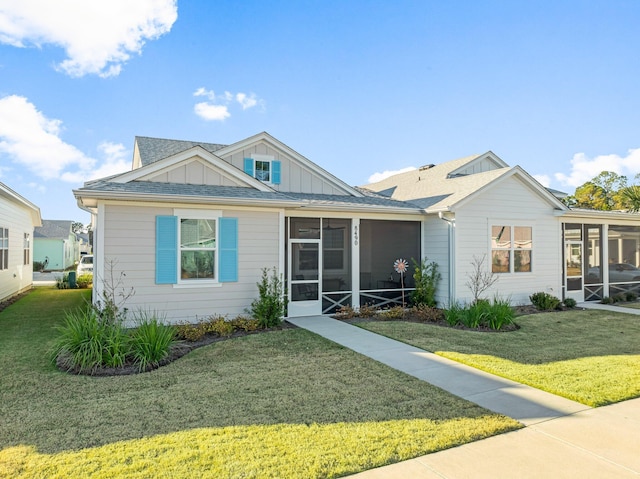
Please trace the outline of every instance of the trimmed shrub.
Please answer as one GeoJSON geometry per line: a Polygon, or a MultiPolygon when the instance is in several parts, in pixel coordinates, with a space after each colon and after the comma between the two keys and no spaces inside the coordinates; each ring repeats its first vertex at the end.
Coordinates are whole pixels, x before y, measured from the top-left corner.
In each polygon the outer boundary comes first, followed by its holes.
{"type": "Polygon", "coordinates": [[[77,277],[76,282],[78,288],[85,289],[92,285],[93,281],[93,275],[89,273],[85,273],[77,277]]]}
{"type": "Polygon", "coordinates": [[[384,320],[389,320],[400,319],[404,317],[405,311],[403,307],[399,306],[395,306],[390,308],[383,310],[379,313],[379,317],[384,320]]]}
{"type": "Polygon", "coordinates": [[[625,293],[625,297],[626,301],[636,301],[638,297],[639,296],[635,293],[631,291],[629,291],[625,293]]]}
{"type": "Polygon", "coordinates": [[[566,307],[571,309],[576,307],[577,303],[575,299],[571,298],[565,298],[565,300],[563,302],[566,307]]]}
{"type": "Polygon", "coordinates": [[[358,316],[364,318],[375,317],[378,313],[380,310],[377,306],[369,304],[361,305],[358,311],[358,316]]]}
{"type": "Polygon", "coordinates": [[[561,304],[560,299],[548,293],[544,292],[539,292],[532,294],[529,298],[532,304],[539,310],[545,311],[549,311],[557,309],[561,304]]]}
{"type": "Polygon", "coordinates": [[[424,305],[417,305],[412,308],[411,313],[421,321],[428,322],[439,322],[444,320],[444,311],[437,308],[424,305]]]}
{"type": "Polygon", "coordinates": [[[274,266],[270,277],[267,268],[263,268],[261,281],[257,283],[259,294],[259,298],[253,301],[251,305],[250,314],[257,320],[260,327],[264,329],[279,326],[285,314],[287,304],[287,300],[282,280],[278,275],[274,266]]]}
{"type": "Polygon", "coordinates": [[[413,259],[414,271],[413,277],[415,281],[415,288],[410,295],[412,304],[434,307],[438,305],[435,299],[437,286],[442,276],[438,271],[438,264],[434,262],[427,263],[427,257],[419,263],[413,259]]]}

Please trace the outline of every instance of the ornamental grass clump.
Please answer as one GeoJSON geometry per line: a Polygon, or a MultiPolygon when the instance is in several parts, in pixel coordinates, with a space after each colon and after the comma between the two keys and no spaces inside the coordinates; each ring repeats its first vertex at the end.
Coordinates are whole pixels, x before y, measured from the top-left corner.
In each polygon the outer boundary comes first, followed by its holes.
{"type": "Polygon", "coordinates": [[[468,305],[462,305],[457,302],[452,303],[444,313],[445,321],[452,326],[462,326],[472,329],[485,328],[493,330],[501,330],[514,323],[515,312],[511,306],[509,300],[504,300],[496,297],[491,301],[482,299],[468,305]]]}
{"type": "Polygon", "coordinates": [[[130,332],[129,341],[129,354],[136,365],[143,371],[160,366],[160,362],[169,356],[176,337],[176,328],[159,320],[155,313],[147,312],[137,312],[134,316],[137,327],[130,332]]]}

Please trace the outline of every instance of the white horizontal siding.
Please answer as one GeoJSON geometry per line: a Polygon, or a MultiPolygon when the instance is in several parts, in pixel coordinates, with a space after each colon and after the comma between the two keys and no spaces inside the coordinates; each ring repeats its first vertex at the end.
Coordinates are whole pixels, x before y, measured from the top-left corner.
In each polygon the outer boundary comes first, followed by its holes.
{"type": "Polygon", "coordinates": [[[429,216],[425,221],[424,229],[423,260],[425,256],[429,262],[435,262],[438,266],[438,271],[441,275],[441,281],[437,284],[436,297],[439,306],[446,306],[449,302],[449,283],[450,279],[449,270],[449,224],[436,216],[429,216]]]}
{"type": "Polygon", "coordinates": [[[238,282],[226,283],[213,287],[184,288],[155,284],[155,223],[157,215],[173,215],[173,208],[127,206],[123,205],[106,205],[104,220],[104,255],[106,262],[113,260],[117,262],[113,277],[119,278],[120,272],[124,272],[123,285],[125,289],[132,288],[136,292],[127,302],[126,307],[133,311],[137,309],[162,311],[171,322],[190,321],[216,314],[227,315],[231,317],[244,313],[258,293],[256,284],[260,279],[263,268],[277,267],[279,263],[279,214],[273,211],[223,210],[223,216],[238,218],[239,251],[238,282]]]}
{"type": "Polygon", "coordinates": [[[0,196],[0,228],[8,228],[9,234],[8,269],[0,270],[0,301],[12,296],[32,286],[33,278],[32,270],[33,240],[34,227],[32,222],[31,211],[20,204],[13,202],[0,196]],[[28,265],[24,265],[24,233],[29,233],[30,241],[30,261],[28,265]]]}
{"type": "Polygon", "coordinates": [[[490,229],[492,225],[504,225],[529,226],[533,228],[532,273],[497,274],[498,280],[483,296],[489,298],[496,294],[503,298],[510,298],[513,304],[527,304],[532,293],[544,291],[561,297],[561,244],[559,218],[554,215],[553,207],[515,177],[510,177],[456,211],[456,228],[455,251],[456,266],[455,285],[456,298],[461,301],[469,301],[473,299],[469,288],[466,284],[473,270],[472,263],[475,258],[485,257],[484,267],[489,271],[491,266],[490,229]]]}

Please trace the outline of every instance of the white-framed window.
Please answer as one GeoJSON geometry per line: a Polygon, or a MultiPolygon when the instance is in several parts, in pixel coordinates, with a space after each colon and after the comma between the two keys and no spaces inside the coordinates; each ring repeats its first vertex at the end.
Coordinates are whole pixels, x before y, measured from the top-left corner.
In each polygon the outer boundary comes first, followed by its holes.
{"type": "Polygon", "coordinates": [[[526,273],[532,271],[532,252],[533,228],[530,226],[518,226],[502,224],[502,225],[491,225],[491,264],[493,273],[526,273]]]}
{"type": "Polygon", "coordinates": [[[7,228],[0,227],[0,270],[8,269],[9,232],[7,228]]]}
{"type": "Polygon", "coordinates": [[[218,282],[218,220],[221,212],[190,210],[174,210],[178,220],[178,246],[179,284],[189,284],[207,282],[218,282]]]}
{"type": "Polygon", "coordinates": [[[23,264],[25,265],[29,265],[30,263],[30,234],[28,233],[24,233],[23,242],[23,264]]]}
{"type": "Polygon", "coordinates": [[[275,160],[273,156],[257,154],[252,154],[250,158],[244,158],[244,172],[262,182],[274,185],[280,184],[281,176],[281,163],[279,160],[275,160]]]}

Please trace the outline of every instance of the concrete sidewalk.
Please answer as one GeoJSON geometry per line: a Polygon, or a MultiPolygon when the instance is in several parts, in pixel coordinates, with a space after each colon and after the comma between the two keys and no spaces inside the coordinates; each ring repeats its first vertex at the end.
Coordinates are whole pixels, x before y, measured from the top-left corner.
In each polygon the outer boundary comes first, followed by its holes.
{"type": "Polygon", "coordinates": [[[355,351],[434,385],[495,412],[514,418],[529,427],[524,429],[381,468],[368,471],[352,476],[364,479],[383,478],[520,478],[611,478],[640,477],[640,399],[596,409],[502,378],[483,372],[414,347],[325,316],[288,319],[291,323],[311,331],[355,351]]]}

